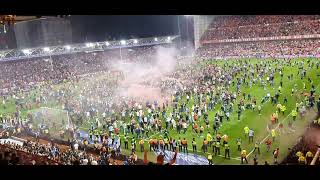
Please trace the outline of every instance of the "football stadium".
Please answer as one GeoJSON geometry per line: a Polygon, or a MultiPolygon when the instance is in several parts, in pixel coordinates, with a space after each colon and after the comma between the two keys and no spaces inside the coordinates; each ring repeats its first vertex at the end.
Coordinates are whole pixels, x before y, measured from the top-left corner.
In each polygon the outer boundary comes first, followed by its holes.
{"type": "MultiPolygon", "coordinates": [[[[88,36],[80,29],[86,21],[88,28],[102,29],[99,24],[93,24],[94,18],[103,19],[102,23],[113,21],[123,21],[118,16],[92,16],[85,19],[81,16],[29,16],[1,15],[0,39],[0,165],[207,165],[319,165],[320,139],[320,15],[182,15],[166,16],[174,22],[163,25],[175,30],[168,32],[150,31],[145,34],[141,33],[147,25],[134,28],[128,23],[123,22],[122,28],[115,26],[108,28],[115,30],[103,39],[88,36]]],[[[160,23],[160,20],[153,20],[153,24],[160,23]]],[[[134,20],[147,18],[136,16],[134,20]]]]}

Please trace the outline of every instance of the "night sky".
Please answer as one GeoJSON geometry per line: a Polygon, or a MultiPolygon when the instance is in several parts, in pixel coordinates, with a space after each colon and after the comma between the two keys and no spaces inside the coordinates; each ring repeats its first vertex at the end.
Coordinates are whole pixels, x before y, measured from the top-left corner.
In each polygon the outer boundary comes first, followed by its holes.
{"type": "MultiPolygon", "coordinates": [[[[138,38],[158,36],[177,35],[179,34],[178,27],[178,17],[175,15],[90,15],[83,16],[81,15],[71,15],[71,20],[73,36],[73,42],[75,43],[92,42],[110,40],[114,39],[115,40],[133,38],[138,38]]],[[[189,17],[179,16],[180,28],[182,39],[186,39],[186,37],[193,38],[189,36],[193,34],[192,23],[189,17]],[[188,20],[188,25],[189,37],[187,34],[187,30],[186,26],[188,20]]]]}
{"type": "MultiPolygon", "coordinates": [[[[163,36],[179,35],[178,20],[178,15],[70,15],[70,19],[72,31],[72,43],[77,43],[94,42],[115,40],[139,38],[163,36]]],[[[191,16],[187,17],[180,14],[179,19],[181,40],[183,45],[185,41],[193,42],[193,20],[191,16]]],[[[6,34],[0,32],[0,49],[13,49],[17,48],[17,44],[13,28],[9,28],[6,34]]]]}

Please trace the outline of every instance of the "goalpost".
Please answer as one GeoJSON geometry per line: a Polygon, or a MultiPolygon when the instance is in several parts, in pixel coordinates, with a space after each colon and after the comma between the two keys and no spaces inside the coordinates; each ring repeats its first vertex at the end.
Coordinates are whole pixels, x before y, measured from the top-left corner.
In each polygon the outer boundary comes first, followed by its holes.
{"type": "Polygon", "coordinates": [[[60,123],[59,120],[55,121],[56,122],[57,122],[59,126],[59,124],[64,125],[62,122],[62,121],[66,120],[66,129],[74,127],[73,126],[73,125],[71,121],[70,122],[69,112],[65,110],[61,109],[46,107],[40,107],[40,108],[42,111],[44,113],[50,116],[47,118],[51,118],[52,115],[54,117],[52,118],[60,119],[61,121],[60,123]],[[49,114],[51,113],[53,112],[53,114],[49,114]]]}
{"type": "Polygon", "coordinates": [[[56,108],[44,107],[40,107],[40,108],[32,110],[33,117],[33,123],[38,127],[42,126],[40,125],[45,125],[50,131],[59,130],[66,130],[74,127],[71,121],[69,116],[69,112],[65,110],[56,108]]]}

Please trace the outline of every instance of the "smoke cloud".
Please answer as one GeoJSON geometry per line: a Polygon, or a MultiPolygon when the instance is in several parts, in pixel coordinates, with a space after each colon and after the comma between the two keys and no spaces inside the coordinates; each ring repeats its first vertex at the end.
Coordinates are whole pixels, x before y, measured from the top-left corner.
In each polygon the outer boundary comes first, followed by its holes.
{"type": "Polygon", "coordinates": [[[142,62],[140,61],[136,62],[130,61],[122,61],[120,60],[112,63],[111,67],[116,70],[123,72],[124,78],[121,82],[119,87],[119,91],[117,92],[117,96],[136,99],[143,102],[147,101],[151,101],[160,100],[160,103],[165,101],[165,97],[164,97],[160,87],[161,85],[161,80],[175,71],[177,64],[177,49],[173,47],[155,47],[155,54],[152,56],[148,56],[147,61],[142,62]]]}

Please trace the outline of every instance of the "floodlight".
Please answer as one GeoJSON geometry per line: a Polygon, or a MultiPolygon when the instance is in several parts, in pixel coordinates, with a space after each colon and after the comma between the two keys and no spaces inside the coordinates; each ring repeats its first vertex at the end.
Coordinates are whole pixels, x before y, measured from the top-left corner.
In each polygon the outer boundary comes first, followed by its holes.
{"type": "Polygon", "coordinates": [[[51,50],[47,47],[45,47],[42,49],[46,52],[49,52],[51,50]]]}
{"type": "Polygon", "coordinates": [[[109,42],[105,42],[105,45],[108,46],[110,45],[109,42]]]}
{"type": "Polygon", "coordinates": [[[170,35],[169,37],[167,37],[168,40],[172,40],[171,39],[170,35]]]}
{"type": "Polygon", "coordinates": [[[138,42],[138,40],[135,39],[134,42],[136,45],[138,42]]]}
{"type": "Polygon", "coordinates": [[[125,40],[121,40],[120,42],[123,46],[124,44],[125,46],[126,42],[125,40]]]}
{"type": "Polygon", "coordinates": [[[25,54],[30,54],[31,53],[30,50],[26,49],[24,49],[21,51],[25,54]]]}
{"type": "Polygon", "coordinates": [[[86,47],[93,47],[93,43],[86,43],[86,47]]]}
{"type": "Polygon", "coordinates": [[[71,49],[70,45],[67,45],[66,44],[65,49],[70,50],[71,49]]]}
{"type": "Polygon", "coordinates": [[[156,38],[153,40],[158,41],[158,39],[156,38]]]}

